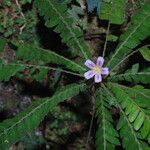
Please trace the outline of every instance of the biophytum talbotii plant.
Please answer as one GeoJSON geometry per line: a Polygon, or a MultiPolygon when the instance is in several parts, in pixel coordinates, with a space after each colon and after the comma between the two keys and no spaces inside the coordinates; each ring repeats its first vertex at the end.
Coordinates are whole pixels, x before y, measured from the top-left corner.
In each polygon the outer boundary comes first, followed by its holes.
{"type": "MultiPolygon", "coordinates": [[[[17,47],[15,54],[15,59],[9,63],[2,58],[0,66],[0,81],[8,81],[13,76],[23,79],[25,78],[24,72],[28,70],[28,78],[32,78],[33,80],[42,81],[50,70],[59,71],[63,74],[68,74],[79,77],[78,83],[66,85],[55,92],[52,97],[46,97],[32,102],[31,106],[18,114],[13,119],[8,119],[0,123],[0,149],[4,150],[19,140],[22,136],[36,128],[43,119],[45,115],[61,102],[68,100],[81,92],[85,92],[89,87],[89,79],[93,87],[93,95],[95,103],[95,118],[97,119],[96,144],[96,150],[113,150],[118,146],[122,147],[126,150],[148,150],[150,141],[150,91],[148,88],[150,81],[150,68],[145,66],[138,69],[136,64],[131,68],[126,67],[130,64],[129,58],[134,58],[134,54],[139,52],[140,47],[147,47],[141,42],[150,36],[150,2],[145,3],[133,17],[132,17],[127,29],[119,38],[118,44],[115,50],[112,47],[112,53],[108,54],[106,46],[109,34],[109,30],[108,29],[103,53],[98,54],[99,57],[95,60],[91,53],[90,49],[83,37],[83,30],[78,26],[73,25],[74,19],[69,16],[68,12],[69,6],[64,3],[62,4],[55,0],[34,0],[34,5],[37,9],[38,13],[44,18],[46,27],[51,28],[60,35],[62,42],[66,44],[80,59],[80,63],[77,63],[52,51],[41,48],[37,46],[29,45],[19,42],[14,41],[10,43],[17,47]],[[117,122],[112,119],[112,108],[118,109],[119,117],[117,122]],[[51,64],[56,64],[59,68],[51,67],[51,64]]],[[[122,18],[122,11],[119,10],[125,7],[125,3],[124,0],[116,1],[112,0],[111,3],[104,4],[103,2],[102,10],[107,10],[113,11],[109,13],[109,18],[100,14],[100,18],[109,20],[108,27],[115,22],[118,24],[121,23],[120,18],[122,18]],[[107,5],[111,5],[111,9],[107,9],[107,5]],[[115,14],[117,8],[119,11],[118,15],[115,14]]],[[[1,49],[3,49],[7,41],[1,38],[1,49]]],[[[140,63],[137,58],[137,63],[140,63]]]]}

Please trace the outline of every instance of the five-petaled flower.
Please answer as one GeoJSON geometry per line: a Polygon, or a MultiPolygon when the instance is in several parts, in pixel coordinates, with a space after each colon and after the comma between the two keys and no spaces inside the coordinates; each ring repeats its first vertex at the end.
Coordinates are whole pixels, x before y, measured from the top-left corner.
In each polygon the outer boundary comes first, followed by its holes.
{"type": "Polygon", "coordinates": [[[94,81],[97,83],[101,82],[102,80],[102,75],[108,75],[109,73],[108,67],[102,67],[104,63],[104,58],[102,57],[98,57],[96,64],[92,62],[92,61],[88,59],[89,60],[86,60],[85,64],[88,68],[92,69],[84,73],[84,77],[87,79],[89,79],[93,77],[94,77],[94,81]]]}

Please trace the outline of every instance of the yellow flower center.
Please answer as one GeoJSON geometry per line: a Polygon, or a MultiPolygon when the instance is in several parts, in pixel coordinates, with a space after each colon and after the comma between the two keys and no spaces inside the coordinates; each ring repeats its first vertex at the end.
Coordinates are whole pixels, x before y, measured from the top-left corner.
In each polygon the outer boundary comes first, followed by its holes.
{"type": "Polygon", "coordinates": [[[95,66],[93,69],[94,74],[101,74],[101,67],[99,66],[95,66]]]}

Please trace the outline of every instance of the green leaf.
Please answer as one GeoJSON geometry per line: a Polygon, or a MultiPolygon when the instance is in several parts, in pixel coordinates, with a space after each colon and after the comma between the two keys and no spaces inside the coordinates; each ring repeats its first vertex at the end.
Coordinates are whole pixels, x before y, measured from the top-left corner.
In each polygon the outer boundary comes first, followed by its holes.
{"type": "Polygon", "coordinates": [[[1,38],[0,41],[0,53],[4,51],[5,46],[7,42],[7,40],[3,38],[1,38]]]}
{"type": "Polygon", "coordinates": [[[30,106],[22,112],[18,114],[14,118],[5,120],[4,122],[0,123],[0,148],[3,150],[7,150],[10,145],[20,140],[20,138],[37,127],[39,123],[43,120],[44,116],[50,111],[53,111],[53,108],[59,103],[76,95],[80,93],[78,92],[84,91],[86,88],[85,84],[72,84],[67,86],[61,90],[57,92],[50,98],[44,98],[33,102],[31,106],[30,106]]]}
{"type": "Polygon", "coordinates": [[[133,106],[129,115],[129,121],[132,122],[136,119],[139,113],[139,108],[138,110],[136,106],[133,106]]]}
{"type": "Polygon", "coordinates": [[[26,61],[30,61],[38,65],[40,64],[43,65],[50,63],[59,64],[59,65],[63,65],[67,68],[73,71],[79,72],[83,74],[84,71],[85,73],[85,68],[84,68],[81,66],[66,58],[60,55],[59,55],[56,53],[49,50],[47,50],[33,46],[25,45],[20,43],[16,43],[14,44],[18,46],[18,49],[16,53],[17,59],[21,59],[22,61],[22,59],[26,61]]]}
{"type": "Polygon", "coordinates": [[[33,74],[32,76],[31,74],[31,78],[35,79],[35,80],[40,82],[44,80],[46,78],[48,71],[48,69],[44,68],[40,68],[38,72],[33,74]]]}
{"type": "Polygon", "coordinates": [[[103,20],[110,20],[110,23],[115,24],[122,24],[124,22],[125,14],[125,7],[126,1],[124,0],[111,0],[108,2],[105,0],[101,3],[100,10],[99,18],[103,20]]]}
{"type": "Polygon", "coordinates": [[[120,42],[116,49],[114,54],[109,60],[106,66],[110,68],[110,71],[117,69],[119,69],[119,61],[120,63],[122,59],[141,43],[141,41],[148,37],[150,34],[150,12],[149,14],[150,6],[150,2],[148,1],[140,10],[137,14],[132,17],[130,26],[129,27],[125,33],[120,37],[120,42]]]}
{"type": "Polygon", "coordinates": [[[21,65],[19,66],[13,66],[9,64],[0,63],[0,81],[8,81],[11,77],[16,75],[16,73],[17,73],[24,70],[25,68],[26,67],[21,65]]]}
{"type": "MultiPolygon", "coordinates": [[[[148,110],[144,112],[146,112],[146,113],[150,114],[150,104],[149,102],[150,98],[150,94],[149,96],[150,90],[148,89],[144,89],[144,87],[140,86],[136,86],[132,88],[129,88],[124,86],[124,91],[128,93],[129,96],[135,99],[138,105],[144,108],[144,110],[148,110]]],[[[144,123],[141,128],[140,131],[140,133],[143,139],[147,138],[149,133],[150,133],[150,117],[149,119],[144,121],[144,123]]],[[[138,110],[136,106],[135,106],[131,108],[133,109],[132,110],[131,114],[133,111],[133,115],[136,114],[137,114],[136,117],[132,116],[135,118],[131,118],[131,120],[130,119],[130,114],[129,116],[129,120],[131,121],[131,122],[135,120],[138,115],[138,114],[140,115],[139,120],[141,121],[137,121],[137,125],[135,122],[135,127],[136,127],[138,131],[138,129],[140,126],[142,122],[145,118],[143,115],[144,114],[140,114],[138,113],[140,112],[139,109],[138,110]]],[[[138,118],[136,119],[138,120],[138,118]]]]}
{"type": "Polygon", "coordinates": [[[73,28],[72,26],[73,20],[68,12],[68,9],[66,4],[61,5],[57,0],[44,0],[46,1],[40,0],[35,0],[35,5],[38,9],[39,12],[41,16],[44,16],[45,24],[46,26],[50,28],[53,27],[55,28],[54,31],[61,34],[60,35],[61,37],[63,42],[67,44],[68,46],[74,50],[76,50],[79,52],[81,52],[85,59],[89,58],[91,57],[91,53],[89,48],[86,44],[83,37],[83,32],[78,28],[73,28]]]}
{"type": "Polygon", "coordinates": [[[145,48],[140,48],[139,50],[143,57],[146,61],[150,61],[150,49],[147,47],[143,47],[145,48]]]}
{"type": "Polygon", "coordinates": [[[146,72],[142,72],[134,73],[127,73],[116,75],[112,75],[109,79],[109,80],[114,81],[125,81],[132,82],[141,83],[145,84],[150,83],[150,79],[149,81],[150,77],[150,71],[146,72]]]}
{"type": "Polygon", "coordinates": [[[150,106],[149,102],[150,96],[147,95],[140,90],[140,91],[136,89],[136,90],[131,88],[125,87],[127,86],[122,86],[117,84],[111,83],[108,84],[108,85],[110,89],[111,89],[117,100],[120,104],[123,109],[124,109],[125,113],[127,116],[130,122],[134,123],[133,124],[134,129],[137,131],[137,130],[141,132],[141,134],[146,135],[147,135],[147,137],[143,136],[144,137],[148,140],[148,136],[150,129],[150,106]],[[146,127],[147,129],[147,133],[145,133],[145,129],[146,127]],[[146,126],[148,125],[143,125],[149,123],[149,127],[146,126]],[[144,133],[142,133],[143,131],[144,133]]]}
{"type": "MultiPolygon", "coordinates": [[[[134,126],[135,130],[139,130],[141,127],[145,119],[145,114],[142,112],[141,111],[138,115],[138,116],[135,121],[134,124],[134,126]]],[[[149,121],[150,121],[150,120],[149,119],[149,121]]]]}
{"type": "Polygon", "coordinates": [[[135,74],[138,73],[139,69],[139,63],[137,63],[133,65],[131,71],[134,75],[135,74]]]}
{"type": "Polygon", "coordinates": [[[118,39],[118,37],[114,35],[110,34],[107,36],[107,40],[112,42],[116,42],[118,39]]]}
{"type": "Polygon", "coordinates": [[[150,124],[148,120],[147,119],[144,123],[144,124],[140,131],[141,134],[143,139],[145,139],[148,135],[150,131],[150,126],[149,128],[150,124]]]}
{"type": "Polygon", "coordinates": [[[118,139],[118,135],[119,136],[117,132],[114,128],[112,122],[113,122],[110,110],[108,109],[109,107],[108,99],[104,96],[107,94],[103,89],[99,88],[96,92],[96,114],[98,122],[98,129],[96,133],[96,146],[98,150],[105,150],[110,148],[110,146],[112,150],[114,150],[115,145],[120,145],[120,143],[118,139]]]}
{"type": "Polygon", "coordinates": [[[133,126],[132,125],[129,121],[122,108],[120,108],[122,107],[118,105],[118,106],[121,111],[121,116],[119,120],[119,125],[121,121],[122,125],[120,129],[119,128],[120,132],[121,138],[123,142],[123,144],[122,142],[124,148],[126,149],[124,150],[131,150],[135,149],[138,150],[142,150],[146,147],[149,147],[143,142],[139,140],[141,139],[138,139],[138,135],[134,130],[133,126]]]}
{"type": "Polygon", "coordinates": [[[111,97],[115,100],[116,104],[116,107],[118,107],[120,111],[120,116],[119,121],[117,127],[117,128],[120,132],[120,136],[122,141],[123,148],[125,148],[125,150],[134,150],[132,149],[140,150],[147,149],[149,146],[139,138],[139,133],[135,130],[133,125],[130,121],[128,116],[125,112],[123,107],[122,106],[122,102],[126,100],[126,96],[125,98],[123,94],[122,96],[122,90],[121,93],[120,92],[118,88],[114,87],[113,86],[112,88],[112,83],[110,83],[111,85],[107,84],[107,86],[111,89],[110,91],[109,89],[105,87],[105,91],[107,91],[107,95],[110,95],[107,97],[111,97]],[[114,92],[112,93],[111,91],[112,91],[114,92]],[[117,95],[116,93],[117,91],[117,95]],[[120,94],[119,96],[119,92],[120,94]]]}

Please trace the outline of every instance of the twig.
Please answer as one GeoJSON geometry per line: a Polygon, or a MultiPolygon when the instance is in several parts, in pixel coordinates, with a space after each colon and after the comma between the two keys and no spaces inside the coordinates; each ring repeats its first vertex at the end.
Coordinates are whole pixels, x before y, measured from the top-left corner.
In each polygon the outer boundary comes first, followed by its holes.
{"type": "MultiPolygon", "coordinates": [[[[15,0],[16,4],[21,11],[21,7],[18,1],[19,0],[15,0]]],[[[21,14],[24,19],[25,17],[24,15],[23,12],[20,12],[20,14],[21,14]]]]}
{"type": "MultiPolygon", "coordinates": [[[[91,118],[90,125],[87,138],[86,145],[86,149],[88,149],[88,145],[90,138],[93,124],[95,112],[95,97],[93,94],[92,99],[93,105],[92,114],[91,118]]],[[[93,85],[93,90],[92,91],[96,90],[95,89],[93,85]]],[[[94,92],[93,91],[93,93],[94,93],[94,92]]]]}
{"type": "Polygon", "coordinates": [[[24,24],[24,25],[20,27],[20,31],[19,34],[22,34],[23,30],[26,26],[26,24],[24,24]]]}
{"type": "Polygon", "coordinates": [[[88,143],[90,139],[92,128],[94,119],[95,111],[95,106],[93,106],[93,108],[92,112],[93,110],[91,118],[90,125],[88,133],[88,135],[86,143],[86,147],[88,147],[88,143]]]}
{"type": "Polygon", "coordinates": [[[107,29],[106,34],[106,39],[104,45],[103,52],[102,56],[104,57],[105,56],[106,48],[107,48],[108,36],[110,28],[110,22],[109,20],[107,29]]]}
{"type": "MultiPolygon", "coordinates": [[[[22,32],[26,25],[24,24],[21,28],[20,26],[20,30],[19,34],[22,34],[22,32]]],[[[19,0],[15,0],[17,7],[18,5],[19,10],[21,10],[21,7],[18,1],[19,0]]],[[[23,18],[25,19],[25,16],[22,11],[20,13],[23,18]]]]}
{"type": "MultiPolygon", "coordinates": [[[[112,5],[110,10],[108,19],[109,19],[106,33],[106,39],[104,45],[103,52],[102,56],[104,57],[105,56],[106,48],[107,48],[108,36],[110,28],[110,18],[112,11],[111,13],[112,9],[112,5]]],[[[112,3],[113,2],[109,3],[112,4],[112,3]]]]}

